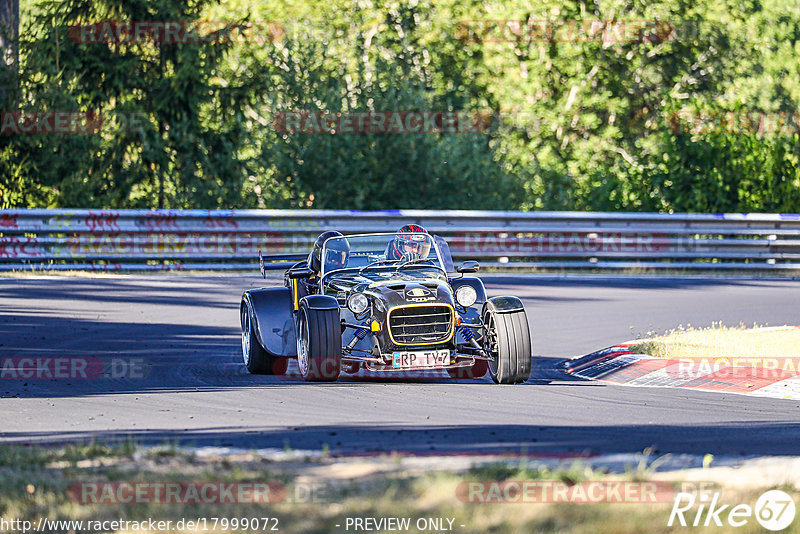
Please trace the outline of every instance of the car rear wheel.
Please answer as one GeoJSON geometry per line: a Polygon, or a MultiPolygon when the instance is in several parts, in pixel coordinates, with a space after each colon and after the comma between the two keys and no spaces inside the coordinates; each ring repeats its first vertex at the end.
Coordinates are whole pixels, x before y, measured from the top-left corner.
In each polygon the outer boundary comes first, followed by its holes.
{"type": "Polygon", "coordinates": [[[338,310],[325,310],[311,309],[302,302],[297,319],[297,346],[298,366],[302,377],[308,381],[336,381],[339,377],[341,370],[341,324],[338,310]]]}
{"type": "Polygon", "coordinates": [[[281,375],[285,374],[288,367],[288,358],[277,357],[273,357],[262,348],[256,336],[254,321],[253,321],[247,305],[243,305],[241,309],[242,343],[242,353],[244,363],[248,371],[252,374],[262,374],[281,375]]]}
{"type": "Polygon", "coordinates": [[[491,378],[496,384],[510,384],[523,383],[529,379],[531,371],[531,338],[526,315],[524,310],[507,313],[499,313],[492,309],[486,309],[484,313],[484,323],[486,331],[483,341],[484,347],[493,358],[488,365],[491,378]]]}

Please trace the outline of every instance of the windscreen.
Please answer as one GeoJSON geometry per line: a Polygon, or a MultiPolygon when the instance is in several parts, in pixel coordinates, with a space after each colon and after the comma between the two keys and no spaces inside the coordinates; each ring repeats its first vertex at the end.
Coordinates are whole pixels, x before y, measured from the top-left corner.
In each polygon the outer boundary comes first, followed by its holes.
{"type": "Polygon", "coordinates": [[[441,269],[442,265],[432,236],[425,233],[393,233],[350,236],[333,238],[326,241],[323,248],[322,261],[322,274],[342,269],[378,268],[382,266],[386,268],[411,262],[415,264],[426,265],[433,265],[441,269]]]}

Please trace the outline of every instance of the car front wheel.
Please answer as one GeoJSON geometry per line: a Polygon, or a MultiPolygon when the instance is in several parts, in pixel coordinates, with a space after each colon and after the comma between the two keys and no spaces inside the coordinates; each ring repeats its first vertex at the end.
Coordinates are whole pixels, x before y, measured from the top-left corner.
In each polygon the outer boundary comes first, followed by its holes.
{"type": "Polygon", "coordinates": [[[341,330],[340,319],[338,310],[321,310],[309,308],[303,301],[300,307],[297,318],[297,349],[298,365],[301,376],[308,381],[336,381],[339,377],[341,370],[341,330]]]}
{"type": "Polygon", "coordinates": [[[508,313],[499,313],[492,309],[485,309],[483,318],[486,329],[483,340],[484,348],[493,359],[489,363],[489,374],[494,382],[500,384],[512,384],[523,383],[529,379],[531,371],[531,358],[532,354],[530,332],[525,311],[521,310],[508,313]]]}

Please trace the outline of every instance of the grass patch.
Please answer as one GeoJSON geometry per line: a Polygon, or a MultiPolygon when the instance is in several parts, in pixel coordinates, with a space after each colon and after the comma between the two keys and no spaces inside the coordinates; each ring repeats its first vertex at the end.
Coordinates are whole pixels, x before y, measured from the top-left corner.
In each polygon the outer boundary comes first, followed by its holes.
{"type": "Polygon", "coordinates": [[[64,447],[44,447],[21,445],[0,445],[0,467],[8,467],[20,470],[41,468],[54,462],[65,462],[71,465],[88,460],[100,458],[110,458],[129,457],[136,451],[136,444],[130,439],[114,445],[106,444],[101,444],[93,441],[85,444],[70,444],[64,447]]]}
{"type": "MultiPolygon", "coordinates": [[[[36,522],[41,517],[66,520],[112,520],[120,518],[130,521],[171,520],[173,527],[159,532],[261,532],[265,529],[212,527],[211,518],[277,518],[280,531],[291,533],[322,532],[345,532],[346,518],[409,518],[412,526],[407,532],[421,532],[414,526],[419,518],[452,518],[454,532],[475,533],[559,532],[564,533],[631,533],[672,531],[666,525],[673,502],[608,504],[540,503],[468,503],[458,489],[465,482],[484,481],[553,481],[566,484],[650,480],[656,475],[641,467],[623,474],[609,474],[577,461],[562,468],[538,468],[512,461],[474,468],[462,473],[433,470],[411,475],[401,470],[354,476],[340,474],[349,461],[341,460],[335,466],[340,475],[324,477],[319,469],[334,462],[268,462],[256,455],[244,455],[240,458],[201,458],[167,448],[139,451],[131,444],[110,448],[92,444],[65,448],[0,447],[0,518],[8,521],[16,518],[36,522]],[[122,504],[84,504],[71,498],[68,490],[78,482],[253,482],[282,484],[286,489],[286,500],[272,504],[153,504],[145,502],[122,504]],[[178,520],[208,518],[205,528],[177,529],[178,520]]],[[[720,502],[754,504],[762,490],[743,490],[735,486],[720,486],[720,502]]],[[[692,529],[711,532],[756,532],[750,529],[692,529]]],[[[798,501],[800,490],[784,484],[781,488],[798,501]]],[[[371,461],[350,460],[356,471],[371,461]]],[[[140,528],[114,532],[149,532],[140,528]]]]}
{"type": "Polygon", "coordinates": [[[776,357],[787,358],[800,358],[800,328],[747,328],[742,325],[735,327],[727,327],[720,324],[715,324],[707,328],[682,327],[669,331],[665,335],[639,342],[629,347],[631,351],[659,358],[674,359],[697,359],[701,358],[753,360],[749,365],[758,365],[758,361],[765,361],[776,357]]]}

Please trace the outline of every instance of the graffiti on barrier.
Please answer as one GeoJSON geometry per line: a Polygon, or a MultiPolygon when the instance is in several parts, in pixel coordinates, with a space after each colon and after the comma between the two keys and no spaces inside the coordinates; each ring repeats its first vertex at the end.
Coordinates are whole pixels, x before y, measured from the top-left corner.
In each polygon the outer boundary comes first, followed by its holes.
{"type": "Polygon", "coordinates": [[[119,219],[119,213],[115,211],[95,211],[89,210],[89,214],[84,221],[90,232],[96,233],[109,232],[118,232],[120,231],[118,219],[119,219]]]}
{"type": "Polygon", "coordinates": [[[260,249],[266,254],[296,253],[306,251],[309,245],[308,239],[276,233],[242,234],[220,233],[188,233],[173,232],[169,233],[137,234],[124,233],[72,236],[62,244],[52,248],[57,256],[70,256],[79,257],[84,255],[101,254],[119,255],[134,254],[166,255],[171,254],[193,254],[216,255],[251,254],[255,257],[260,249]]]}
{"type": "Polygon", "coordinates": [[[39,248],[36,238],[32,237],[22,237],[11,236],[0,238],[0,257],[7,258],[41,258],[46,256],[46,253],[39,248]]]}
{"type": "Polygon", "coordinates": [[[0,228],[18,228],[18,214],[12,214],[2,213],[0,216],[0,228]]]}
{"type": "Polygon", "coordinates": [[[163,210],[158,212],[154,212],[146,215],[141,221],[137,221],[139,227],[145,230],[155,231],[176,230],[178,229],[177,213],[173,211],[164,212],[163,210]]]}
{"type": "Polygon", "coordinates": [[[204,220],[204,225],[209,228],[232,229],[238,228],[238,222],[232,218],[235,216],[233,210],[224,215],[218,214],[213,214],[210,210],[207,216],[204,220]]]}

